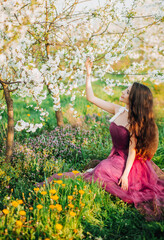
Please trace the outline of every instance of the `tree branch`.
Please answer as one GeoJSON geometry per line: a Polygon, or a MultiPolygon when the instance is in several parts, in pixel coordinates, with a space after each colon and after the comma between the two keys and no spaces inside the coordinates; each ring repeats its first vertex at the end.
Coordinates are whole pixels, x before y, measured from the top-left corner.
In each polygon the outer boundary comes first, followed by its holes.
{"type": "Polygon", "coordinates": [[[3,84],[7,84],[8,85],[17,83],[21,83],[21,81],[11,82],[6,82],[2,80],[1,75],[0,77],[0,83],[3,84]]]}
{"type": "Polygon", "coordinates": [[[9,90],[9,92],[13,92],[17,90],[18,88],[18,87],[12,90],[9,90]]]}

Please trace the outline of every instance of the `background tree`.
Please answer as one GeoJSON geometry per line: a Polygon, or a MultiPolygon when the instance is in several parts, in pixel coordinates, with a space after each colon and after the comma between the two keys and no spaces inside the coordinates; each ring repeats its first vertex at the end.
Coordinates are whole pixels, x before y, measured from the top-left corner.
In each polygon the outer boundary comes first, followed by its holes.
{"type": "MultiPolygon", "coordinates": [[[[143,80],[150,78],[157,83],[163,80],[163,67],[161,63],[163,59],[163,40],[162,36],[163,30],[163,11],[161,1],[139,0],[124,1],[118,0],[106,1],[103,7],[90,10],[78,8],[78,5],[88,1],[69,0],[64,2],[62,6],[56,1],[48,0],[6,0],[0,4],[0,22],[1,26],[0,31],[0,63],[1,81],[3,88],[7,86],[9,90],[12,82],[13,94],[18,95],[22,99],[33,96],[32,97],[37,106],[28,106],[40,113],[37,124],[26,122],[22,119],[18,121],[14,128],[18,131],[25,130],[34,132],[37,128],[41,128],[45,119],[49,115],[49,110],[41,108],[41,104],[50,93],[53,100],[53,107],[56,112],[58,125],[63,125],[61,103],[61,95],[72,95],[70,103],[73,111],[73,105],[78,91],[78,86],[85,82],[85,61],[87,56],[90,55],[94,63],[93,76],[106,82],[112,95],[112,87],[120,84],[128,84],[138,77],[143,80]],[[107,74],[125,75],[125,79],[124,83],[120,83],[118,80],[108,79],[107,74]],[[124,66],[120,65],[126,59],[128,63],[124,66]]],[[[4,103],[2,102],[0,107],[4,108],[4,103]]]]}

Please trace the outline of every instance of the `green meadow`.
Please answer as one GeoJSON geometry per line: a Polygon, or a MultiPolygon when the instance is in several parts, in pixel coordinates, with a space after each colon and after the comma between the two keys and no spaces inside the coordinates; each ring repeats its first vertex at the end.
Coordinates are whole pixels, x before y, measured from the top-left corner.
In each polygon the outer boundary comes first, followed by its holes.
{"type": "MultiPolygon", "coordinates": [[[[61,102],[65,126],[61,128],[57,127],[55,113],[53,110],[53,102],[50,95],[42,104],[43,109],[49,109],[50,113],[45,122],[43,128],[38,130],[34,133],[19,132],[15,132],[15,138],[13,158],[10,164],[5,164],[5,146],[7,119],[6,110],[3,114],[3,119],[0,124],[1,128],[0,143],[0,239],[4,240],[29,239],[47,240],[52,239],[56,240],[63,239],[70,240],[77,239],[83,239],[104,240],[115,239],[156,240],[163,239],[164,229],[164,222],[147,222],[141,214],[136,210],[132,204],[128,204],[106,192],[95,183],[86,183],[80,176],[73,179],[62,178],[61,180],[51,182],[51,184],[47,184],[39,189],[35,185],[36,182],[44,181],[55,172],[62,176],[62,173],[66,171],[72,171],[75,175],[79,172],[83,172],[86,165],[92,160],[96,159],[101,160],[105,159],[109,155],[112,145],[109,129],[109,120],[111,116],[86,100],[86,97],[81,94],[86,86],[81,86],[75,100],[74,108],[77,112],[77,118],[73,118],[69,110],[70,96],[61,96],[61,102]]],[[[162,169],[164,168],[163,160],[164,158],[164,115],[163,111],[164,103],[163,98],[164,84],[155,85],[148,81],[144,82],[152,90],[154,98],[154,108],[155,116],[159,132],[159,142],[158,149],[152,160],[162,169]]],[[[21,119],[35,123],[39,123],[38,118],[38,113],[31,108],[27,108],[27,105],[35,105],[31,99],[27,98],[23,101],[13,94],[14,108],[14,116],[15,122],[21,119]]],[[[121,91],[126,87],[120,86],[114,87],[114,95],[110,96],[103,91],[105,84],[99,80],[92,83],[94,94],[98,97],[108,101],[113,101],[118,104],[121,91]]]]}

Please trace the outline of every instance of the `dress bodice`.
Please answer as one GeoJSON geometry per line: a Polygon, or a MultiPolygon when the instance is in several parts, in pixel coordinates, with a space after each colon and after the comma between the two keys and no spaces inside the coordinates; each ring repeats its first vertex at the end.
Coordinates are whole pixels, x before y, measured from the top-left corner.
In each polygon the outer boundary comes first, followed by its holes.
{"type": "Polygon", "coordinates": [[[130,133],[129,133],[128,129],[123,126],[119,125],[115,124],[117,123],[112,122],[109,129],[111,134],[113,145],[116,149],[128,150],[129,146],[130,133]]]}

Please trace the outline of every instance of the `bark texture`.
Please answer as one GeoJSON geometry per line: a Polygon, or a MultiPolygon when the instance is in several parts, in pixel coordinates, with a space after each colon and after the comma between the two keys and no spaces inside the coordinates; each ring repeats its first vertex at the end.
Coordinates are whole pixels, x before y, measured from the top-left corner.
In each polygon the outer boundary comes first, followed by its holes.
{"type": "Polygon", "coordinates": [[[13,105],[13,101],[10,95],[10,90],[9,92],[8,85],[3,83],[2,84],[3,88],[6,102],[7,106],[8,121],[7,134],[6,151],[6,162],[9,162],[11,159],[13,153],[14,141],[14,120],[13,105]]]}

